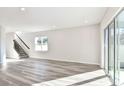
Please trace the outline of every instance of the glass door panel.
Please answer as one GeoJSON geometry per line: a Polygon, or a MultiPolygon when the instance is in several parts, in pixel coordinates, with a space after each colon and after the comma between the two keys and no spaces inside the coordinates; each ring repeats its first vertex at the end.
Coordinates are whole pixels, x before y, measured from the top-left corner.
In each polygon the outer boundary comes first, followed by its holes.
{"type": "Polygon", "coordinates": [[[115,21],[116,19],[116,31],[118,31],[118,38],[117,49],[118,47],[117,54],[117,59],[118,71],[118,75],[117,79],[119,83],[119,84],[123,84],[124,82],[124,11],[123,11],[116,17],[115,21]]]}
{"type": "Polygon", "coordinates": [[[118,54],[119,50],[118,52],[119,47],[118,49],[118,42],[119,44],[118,40],[119,32],[117,28],[118,28],[117,21],[115,18],[115,73],[114,71],[115,75],[115,85],[119,85],[119,81],[120,69],[120,63],[118,61],[118,54]]]}
{"type": "Polygon", "coordinates": [[[104,58],[105,62],[104,67],[106,74],[108,74],[108,27],[107,27],[104,32],[104,50],[105,56],[104,54],[105,60],[104,58]]]}
{"type": "Polygon", "coordinates": [[[115,39],[114,26],[114,21],[112,21],[112,22],[109,26],[109,75],[111,78],[114,84],[115,79],[114,68],[115,70],[114,64],[115,59],[114,61],[115,58],[115,54],[114,56],[115,52],[114,54],[115,50],[115,42],[114,44],[115,39]]]}

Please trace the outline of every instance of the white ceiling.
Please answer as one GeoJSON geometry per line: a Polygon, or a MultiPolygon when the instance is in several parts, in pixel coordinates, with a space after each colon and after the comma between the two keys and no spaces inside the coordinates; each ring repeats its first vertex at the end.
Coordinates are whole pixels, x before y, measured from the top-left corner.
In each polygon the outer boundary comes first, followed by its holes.
{"type": "Polygon", "coordinates": [[[20,8],[14,7],[16,8],[0,8],[0,24],[4,26],[5,27],[7,31],[42,31],[48,30],[59,29],[75,27],[89,25],[95,24],[99,24],[101,21],[107,9],[108,8],[102,7],[92,7],[88,8],[84,7],[77,8],[71,7],[73,8],[65,7],[40,7],[30,8],[32,7],[25,8],[25,11],[21,11],[20,8]]]}

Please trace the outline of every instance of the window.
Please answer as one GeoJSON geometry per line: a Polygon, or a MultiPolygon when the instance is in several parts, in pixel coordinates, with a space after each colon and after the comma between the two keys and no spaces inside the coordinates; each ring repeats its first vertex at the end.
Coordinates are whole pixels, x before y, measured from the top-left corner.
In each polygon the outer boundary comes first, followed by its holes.
{"type": "Polygon", "coordinates": [[[35,37],[35,51],[48,51],[48,40],[47,36],[43,36],[39,37],[35,37]]]}

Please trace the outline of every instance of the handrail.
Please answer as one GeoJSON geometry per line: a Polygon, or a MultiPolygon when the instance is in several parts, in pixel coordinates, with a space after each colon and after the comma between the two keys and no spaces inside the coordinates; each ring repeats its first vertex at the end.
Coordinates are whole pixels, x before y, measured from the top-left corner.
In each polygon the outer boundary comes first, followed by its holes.
{"type": "Polygon", "coordinates": [[[26,43],[16,34],[16,35],[21,41],[28,49],[30,49],[26,43]]]}

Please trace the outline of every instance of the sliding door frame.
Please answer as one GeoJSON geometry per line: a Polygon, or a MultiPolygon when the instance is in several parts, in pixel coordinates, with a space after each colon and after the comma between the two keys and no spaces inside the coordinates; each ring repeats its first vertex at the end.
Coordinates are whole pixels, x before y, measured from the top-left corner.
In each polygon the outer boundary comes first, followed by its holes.
{"type": "Polygon", "coordinates": [[[113,19],[108,26],[108,34],[109,32],[108,37],[108,77],[109,75],[111,82],[112,80],[113,85],[117,85],[115,83],[115,19],[113,19]],[[110,49],[109,51],[110,43],[110,38],[109,40],[110,36],[109,38],[111,31],[110,33],[110,28],[109,28],[112,23],[114,24],[113,28],[114,32],[113,35],[114,33],[113,38],[114,39],[113,42],[114,40],[113,45],[114,46],[113,53],[114,53],[113,56],[114,54],[113,59],[113,80],[112,78],[109,71],[110,67],[110,51],[109,53],[110,49]]]}
{"type": "Polygon", "coordinates": [[[109,27],[106,27],[104,31],[104,70],[105,70],[105,72],[108,75],[109,72],[109,57],[108,56],[109,54],[108,48],[109,48],[109,27]],[[107,64],[107,67],[106,67],[106,64],[107,64]],[[106,61],[108,61],[106,62],[106,61]],[[107,50],[107,51],[106,50],[107,50]],[[106,52],[107,52],[107,53],[106,52]],[[107,55],[106,55],[107,54],[107,55]],[[106,56],[107,56],[107,57],[106,56]],[[107,59],[106,59],[107,58],[107,59]],[[106,69],[107,68],[107,69],[106,69]]]}
{"type": "MultiPolygon", "coordinates": [[[[122,8],[119,12],[113,19],[110,23],[104,30],[104,43],[105,45],[105,41],[106,37],[105,39],[106,35],[105,37],[106,33],[106,29],[108,29],[108,55],[107,53],[108,57],[108,60],[107,58],[108,62],[108,73],[106,73],[110,78],[111,82],[112,80],[113,85],[119,85],[119,76],[119,71],[118,73],[116,72],[120,70],[119,69],[120,64],[119,66],[120,63],[118,61],[118,37],[119,33],[117,29],[117,23],[116,25],[117,20],[116,19],[119,14],[123,11],[124,11],[124,8],[122,8]],[[109,37],[110,39],[109,35],[110,37],[110,31],[109,27],[113,21],[114,23],[114,78],[112,79],[109,72],[110,67],[109,69],[110,62],[109,61],[110,56],[109,53],[110,55],[109,50],[110,42],[109,37]],[[117,77],[116,75],[117,75],[118,75],[117,77]]],[[[105,50],[106,47],[104,47],[104,70],[106,67],[105,68],[106,64],[105,66],[106,62],[105,64],[106,60],[105,57],[106,59],[105,55],[106,57],[105,53],[106,55],[105,50]]]]}

